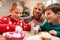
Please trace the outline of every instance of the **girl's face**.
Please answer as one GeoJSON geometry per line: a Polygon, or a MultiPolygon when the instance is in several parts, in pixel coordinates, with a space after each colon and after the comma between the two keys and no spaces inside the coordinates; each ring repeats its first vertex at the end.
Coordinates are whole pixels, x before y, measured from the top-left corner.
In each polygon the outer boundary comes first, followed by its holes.
{"type": "Polygon", "coordinates": [[[40,19],[40,18],[42,14],[42,10],[43,12],[42,7],[41,5],[35,5],[34,9],[33,10],[33,15],[35,19],[40,19]]]}
{"type": "Polygon", "coordinates": [[[46,10],[48,11],[45,11],[45,15],[48,21],[49,22],[54,23],[52,22],[58,21],[58,14],[56,12],[56,14],[50,10],[46,10]]]}
{"type": "Polygon", "coordinates": [[[20,18],[22,15],[22,8],[18,6],[11,12],[11,17],[15,19],[20,19],[20,18]]]}

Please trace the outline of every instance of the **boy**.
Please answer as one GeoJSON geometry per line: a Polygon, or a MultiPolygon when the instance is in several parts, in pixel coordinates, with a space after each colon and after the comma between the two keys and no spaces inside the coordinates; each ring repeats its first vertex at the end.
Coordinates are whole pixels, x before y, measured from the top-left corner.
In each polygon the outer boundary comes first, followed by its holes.
{"type": "Polygon", "coordinates": [[[40,25],[42,32],[44,30],[48,32],[52,35],[59,37],[60,37],[60,27],[59,20],[60,8],[60,4],[59,3],[55,3],[50,5],[45,9],[45,15],[47,20],[46,24],[45,22],[41,27],[40,25]]]}

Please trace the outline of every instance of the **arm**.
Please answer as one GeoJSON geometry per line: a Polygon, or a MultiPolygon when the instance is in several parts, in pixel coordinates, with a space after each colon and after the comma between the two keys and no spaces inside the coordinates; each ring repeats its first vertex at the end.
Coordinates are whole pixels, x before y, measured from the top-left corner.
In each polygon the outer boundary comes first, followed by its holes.
{"type": "Polygon", "coordinates": [[[46,30],[45,25],[46,27],[47,22],[46,22],[40,26],[41,30],[41,31],[45,31],[46,30]]]}
{"type": "Polygon", "coordinates": [[[0,33],[11,31],[15,31],[15,29],[16,25],[10,24],[0,24],[0,33]]]}
{"type": "Polygon", "coordinates": [[[24,20],[22,22],[22,27],[24,31],[30,31],[31,29],[31,28],[30,24],[26,24],[24,20]]]}
{"type": "Polygon", "coordinates": [[[25,24],[23,28],[23,30],[28,31],[32,30],[31,29],[31,26],[29,24],[25,24]]]}
{"type": "Polygon", "coordinates": [[[60,37],[60,31],[59,31],[52,30],[48,32],[53,36],[55,36],[60,37]]]}
{"type": "Polygon", "coordinates": [[[0,33],[1,33],[9,31],[15,31],[15,29],[16,25],[13,24],[9,24],[9,21],[7,17],[5,16],[4,16],[0,18],[0,33]]]}

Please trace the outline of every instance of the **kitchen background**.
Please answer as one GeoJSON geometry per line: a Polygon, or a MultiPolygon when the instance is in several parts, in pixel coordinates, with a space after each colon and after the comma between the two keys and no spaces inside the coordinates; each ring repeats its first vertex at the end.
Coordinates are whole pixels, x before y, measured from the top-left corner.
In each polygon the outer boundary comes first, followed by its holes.
{"type": "Polygon", "coordinates": [[[35,3],[40,2],[38,3],[42,3],[46,6],[45,7],[49,5],[49,4],[56,3],[58,2],[59,4],[60,0],[0,0],[0,17],[4,15],[8,15],[9,13],[9,9],[11,2],[12,2],[16,1],[22,3],[20,4],[24,5],[24,12],[26,13],[23,13],[23,17],[30,16],[32,16],[32,9],[35,3]]]}

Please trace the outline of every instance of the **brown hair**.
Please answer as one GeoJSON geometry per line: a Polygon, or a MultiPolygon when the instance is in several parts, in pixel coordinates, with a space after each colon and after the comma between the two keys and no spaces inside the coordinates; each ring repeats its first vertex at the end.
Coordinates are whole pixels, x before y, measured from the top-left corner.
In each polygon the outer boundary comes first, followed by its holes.
{"type": "Polygon", "coordinates": [[[49,10],[49,9],[53,11],[55,14],[60,11],[60,3],[54,3],[52,4],[47,7],[46,7],[45,11],[49,10]]]}
{"type": "Polygon", "coordinates": [[[23,7],[17,2],[13,2],[10,7],[10,12],[11,12],[18,6],[20,6],[22,9],[23,11],[23,7]]]}

